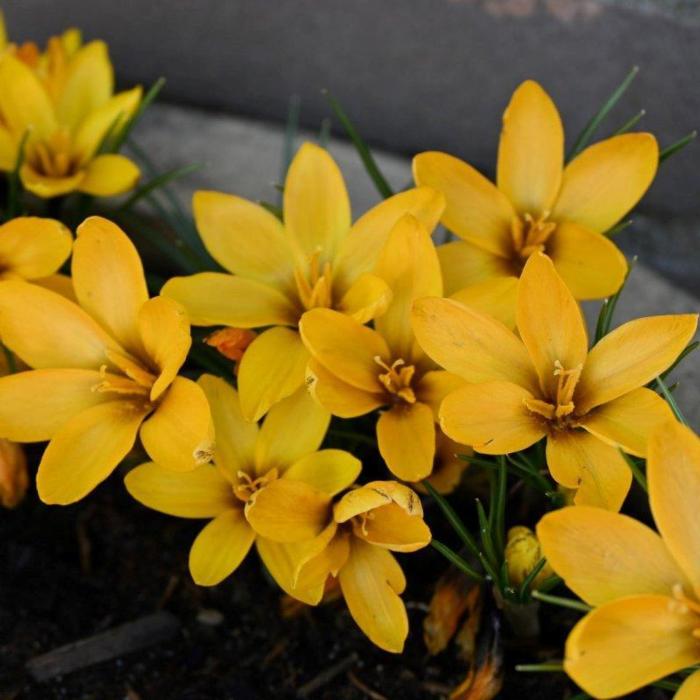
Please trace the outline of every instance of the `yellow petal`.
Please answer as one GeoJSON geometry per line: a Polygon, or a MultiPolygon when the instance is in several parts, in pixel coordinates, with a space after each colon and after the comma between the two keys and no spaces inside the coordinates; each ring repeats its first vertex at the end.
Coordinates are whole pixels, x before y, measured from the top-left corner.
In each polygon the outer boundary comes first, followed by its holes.
{"type": "Polygon", "coordinates": [[[398,552],[413,552],[430,544],[431,536],[430,530],[420,516],[408,514],[404,509],[395,504],[389,504],[372,510],[372,518],[367,519],[363,527],[355,529],[356,535],[371,544],[398,552]]]}
{"type": "Polygon", "coordinates": [[[386,402],[386,395],[381,392],[368,392],[346,383],[327,370],[318,362],[311,357],[306,370],[306,387],[311,395],[317,401],[333,415],[343,418],[350,418],[360,416],[370,412],[386,402]]]}
{"type": "Polygon", "coordinates": [[[516,324],[516,305],[518,285],[518,277],[508,276],[510,277],[496,277],[479,282],[459,290],[451,295],[450,298],[481,313],[495,318],[505,325],[510,331],[515,330],[516,324]]]}
{"type": "Polygon", "coordinates": [[[12,132],[21,135],[30,130],[33,138],[45,138],[52,134],[57,127],[54,109],[49,96],[32,69],[9,53],[5,53],[0,60],[0,111],[3,115],[3,120],[12,132]]]}
{"type": "Polygon", "coordinates": [[[417,402],[413,404],[397,405],[381,414],[377,423],[377,440],[380,453],[391,472],[400,479],[408,481],[418,481],[428,476],[432,470],[435,451],[435,425],[433,412],[427,404],[417,402]]]}
{"type": "MultiPolygon", "coordinates": [[[[469,461],[461,456],[470,457],[473,453],[472,448],[456,442],[447,437],[442,431],[438,431],[436,438],[436,458],[433,471],[427,480],[438,493],[445,495],[452,493],[460,484],[464,472],[469,466],[469,461]]],[[[414,484],[415,488],[422,493],[426,493],[425,487],[421,484],[414,484]]]]}
{"type": "Polygon", "coordinates": [[[193,579],[199,586],[215,586],[237,569],[249,551],[255,539],[254,533],[246,521],[241,510],[235,507],[222,513],[204,527],[195,540],[190,551],[189,560],[189,568],[193,579]]]}
{"type": "Polygon", "coordinates": [[[454,391],[445,398],[440,409],[440,423],[443,430],[450,438],[462,444],[471,445],[476,451],[487,454],[503,454],[520,451],[532,445],[545,435],[544,425],[526,408],[524,401],[532,397],[528,391],[517,385],[505,382],[486,382],[481,384],[468,384],[454,391]]]}
{"type": "Polygon", "coordinates": [[[135,247],[123,231],[115,224],[101,217],[90,217],[79,227],[72,260],[72,275],[75,292],[81,306],[130,352],[138,356],[143,351],[138,324],[138,313],[148,296],[142,263],[135,247]]]}
{"type": "Polygon", "coordinates": [[[377,261],[376,273],[385,280],[391,289],[392,295],[391,301],[385,313],[376,319],[374,325],[386,340],[394,357],[402,358],[410,364],[422,354],[416,345],[411,324],[412,305],[415,300],[424,297],[442,297],[442,282],[439,261],[430,234],[414,216],[406,215],[395,224],[377,261]]]}
{"type": "MultiPolygon", "coordinates": [[[[300,598],[296,593],[297,590],[314,589],[321,592],[311,604],[319,603],[330,575],[335,578],[347,561],[350,553],[350,533],[342,531],[337,531],[337,526],[332,522],[313,542],[328,542],[323,546],[316,545],[312,546],[306,545],[304,554],[300,557],[298,555],[294,557],[297,561],[297,565],[294,596],[300,598]],[[328,532],[333,532],[333,538],[329,538],[328,532]]],[[[284,545],[282,546],[298,548],[300,545],[284,545]]]]}
{"type": "Polygon", "coordinates": [[[321,532],[331,519],[330,495],[304,482],[287,479],[277,479],[253,494],[245,507],[246,518],[257,534],[277,542],[297,542],[313,538],[321,532]]]}
{"type": "Polygon", "coordinates": [[[546,450],[547,464],[554,479],[565,487],[578,489],[573,501],[578,505],[589,505],[613,511],[619,511],[629,491],[632,479],[631,470],[617,449],[585,431],[557,431],[548,437],[546,450]]]}
{"type": "Polygon", "coordinates": [[[368,211],[354,223],[348,235],[341,243],[334,268],[334,273],[337,282],[343,289],[364,273],[372,271],[391,230],[400,218],[406,214],[412,214],[430,234],[438,223],[444,209],[445,203],[443,195],[430,187],[417,187],[399,193],[386,199],[368,211]]]}
{"type": "Polygon", "coordinates": [[[34,170],[31,165],[25,162],[20,169],[20,178],[25,189],[41,198],[52,198],[68,194],[77,190],[85,175],[85,170],[80,170],[72,175],[61,177],[54,177],[42,175],[34,170]]]}
{"type": "Polygon", "coordinates": [[[413,158],[413,173],[417,184],[432,187],[444,194],[446,201],[446,208],[441,222],[451,231],[468,242],[501,257],[508,258],[512,249],[511,225],[515,212],[507,197],[488,180],[468,164],[448,154],[437,152],[424,152],[413,158]]]}
{"type": "Polygon", "coordinates": [[[59,221],[35,217],[21,217],[9,221],[0,227],[0,267],[5,271],[10,271],[26,279],[33,279],[49,276],[56,272],[71,254],[72,238],[70,231],[59,221]]]}
{"type": "Polygon", "coordinates": [[[574,398],[578,414],[583,414],[597,406],[621,396],[648,383],[671,365],[695,334],[698,318],[696,314],[647,317],[630,321],[615,329],[596,344],[590,352],[579,381],[574,398]]]}
{"type": "Polygon", "coordinates": [[[243,328],[252,328],[273,325],[295,325],[299,315],[291,301],[275,288],[252,279],[214,272],[204,272],[185,277],[173,277],[162,287],[161,294],[176,300],[186,308],[192,324],[198,326],[224,325],[243,328]]]}
{"type": "Polygon", "coordinates": [[[389,350],[385,341],[379,333],[336,311],[329,309],[314,309],[303,314],[299,324],[300,334],[305,345],[313,357],[328,370],[347,383],[372,393],[382,389],[378,376],[382,370],[375,360],[377,356],[385,362],[389,359],[389,350]]]}
{"type": "Polygon", "coordinates": [[[238,382],[241,406],[244,417],[248,420],[258,421],[277,402],[292,394],[303,385],[305,369],[309,358],[308,352],[302,343],[298,333],[290,329],[277,327],[269,329],[258,336],[248,347],[239,365],[238,382]]]}
{"type": "Polygon", "coordinates": [[[425,298],[414,303],[413,326],[416,337],[422,348],[437,364],[470,382],[505,381],[516,383],[537,392],[538,382],[524,344],[498,320],[449,299],[425,298]]]}
{"type": "Polygon", "coordinates": [[[54,292],[75,303],[77,302],[74,291],[72,280],[68,275],[60,274],[55,274],[40,278],[33,279],[32,283],[54,292]]]}
{"type": "Polygon", "coordinates": [[[237,475],[239,471],[248,473],[253,471],[255,447],[259,431],[257,423],[246,421],[242,413],[238,394],[234,388],[223,379],[205,373],[199,378],[198,383],[206,395],[209,404],[215,432],[214,463],[225,472],[233,483],[237,483],[237,475]]]}
{"type": "Polygon", "coordinates": [[[111,379],[110,375],[103,376],[97,370],[71,369],[42,369],[11,374],[0,378],[0,436],[19,442],[31,442],[48,440],[66,423],[78,414],[94,405],[114,399],[114,395],[94,390],[106,379],[111,379]]]}
{"type": "Polygon", "coordinates": [[[544,515],[537,527],[537,533],[544,555],[553,569],[575,594],[591,605],[596,606],[625,596],[651,594],[669,594],[674,586],[685,582],[685,576],[673,559],[661,537],[647,526],[628,516],[589,506],[570,506],[544,515]]]}
{"type": "Polygon", "coordinates": [[[17,159],[18,147],[16,140],[12,135],[9,130],[0,125],[0,170],[7,172],[12,171],[16,164],[17,159]]]}
{"type": "Polygon", "coordinates": [[[325,259],[332,258],[340,242],[348,233],[351,223],[350,204],[342,174],[330,154],[324,149],[307,142],[302,145],[290,165],[285,182],[283,207],[285,226],[307,256],[321,249],[325,259]]]}
{"type": "Polygon", "coordinates": [[[627,694],[661,678],[698,662],[700,658],[693,629],[697,624],[697,618],[693,615],[681,612],[670,597],[649,595],[625,598],[608,603],[585,616],[576,626],[567,639],[564,667],[572,679],[588,693],[598,698],[612,698],[627,694]]]}
{"type": "Polygon", "coordinates": [[[4,51],[8,45],[8,39],[5,20],[4,15],[0,9],[0,51],[4,51]]]}
{"type": "Polygon", "coordinates": [[[451,373],[439,370],[433,370],[425,373],[420,379],[415,387],[415,392],[417,397],[420,402],[428,405],[432,409],[436,423],[439,419],[439,409],[442,402],[447,395],[462,386],[465,382],[458,376],[451,373]]]}
{"type": "Polygon", "coordinates": [[[237,503],[229,482],[223,478],[215,466],[208,464],[189,472],[178,473],[150,462],[136,467],[127,474],[124,481],[126,487],[131,496],[147,507],[174,516],[186,518],[214,518],[237,503]]]}
{"type": "Polygon", "coordinates": [[[68,64],[65,78],[56,107],[57,116],[61,124],[75,130],[84,118],[90,112],[106,103],[112,95],[114,78],[112,66],[109,59],[107,45],[102,41],[92,41],[79,49],[68,64]]]}
{"type": "Polygon", "coordinates": [[[41,500],[48,504],[65,505],[80,500],[111,474],[116,467],[133,447],[139,427],[148,410],[140,404],[127,400],[117,400],[93,406],[77,414],[55,433],[42,458],[37,475],[37,487],[41,500]]]}
{"type": "Polygon", "coordinates": [[[621,447],[628,453],[641,457],[646,456],[648,440],[654,429],[673,419],[673,414],[668,404],[659,395],[647,388],[640,388],[600,406],[583,418],[581,424],[586,430],[615,447],[621,447]]]}
{"type": "Polygon", "coordinates": [[[236,196],[213,191],[196,191],[193,198],[193,211],[197,228],[207,249],[214,259],[230,272],[274,286],[283,285],[291,280],[294,262],[294,255],[283,225],[275,216],[259,205],[236,196]]]}
{"type": "Polygon", "coordinates": [[[649,442],[647,469],[649,487],[650,503],[656,524],[674,558],[687,574],[695,588],[696,595],[700,595],[700,534],[697,527],[697,517],[700,494],[700,439],[688,428],[672,420],[656,430],[649,442]]]}
{"type": "Polygon", "coordinates": [[[106,197],[120,195],[134,188],[140,178],[140,170],[131,160],[121,154],[103,154],[97,156],[87,164],[84,176],[77,188],[80,192],[99,197],[106,197]]]}
{"type": "Polygon", "coordinates": [[[188,471],[211,460],[213,448],[210,411],[206,397],[202,389],[194,382],[183,377],[176,377],[163,397],[152,415],[143,425],[140,432],[141,440],[146,451],[153,461],[164,467],[177,471],[188,471]]]}
{"type": "Polygon", "coordinates": [[[599,235],[571,222],[565,222],[558,225],[547,242],[546,251],[551,258],[558,273],[576,298],[580,300],[596,299],[612,295],[618,291],[624,281],[628,268],[626,260],[622,253],[609,238],[599,235]]]}
{"type": "Polygon", "coordinates": [[[372,545],[356,538],[352,538],[349,558],[339,573],[339,580],[342,592],[353,619],[373,643],[386,651],[397,653],[402,651],[408,632],[408,616],[399,594],[405,589],[405,579],[398,563],[389,551],[372,545]]]}
{"type": "Polygon", "coordinates": [[[138,325],[141,342],[145,352],[150,361],[149,365],[158,370],[159,374],[151,389],[150,399],[154,401],[158,399],[171,383],[184,363],[191,346],[190,325],[184,308],[176,302],[165,297],[159,296],[145,302],[141,307],[138,314],[138,325]]]}
{"type": "Polygon", "coordinates": [[[517,297],[517,327],[539,376],[540,384],[545,398],[556,402],[558,384],[562,381],[558,371],[580,370],[586,360],[588,349],[588,342],[585,324],[580,308],[569,290],[556,272],[551,260],[543,254],[537,253],[530,256],[519,281],[517,297]]]}
{"type": "Polygon", "coordinates": [[[673,700],[694,700],[700,696],[700,672],[696,671],[685,680],[674,696],[673,700]]]}
{"type": "Polygon", "coordinates": [[[362,324],[384,314],[392,298],[392,291],[386,282],[375,274],[364,273],[347,290],[337,305],[337,309],[362,324]]]}
{"type": "Polygon", "coordinates": [[[262,425],[256,446],[255,461],[258,474],[263,474],[275,467],[282,472],[297,460],[317,450],[324,438],[330,421],[330,413],[311,397],[305,387],[301,387],[290,396],[276,403],[269,411],[262,425]]]}
{"type": "Polygon", "coordinates": [[[99,325],[78,306],[56,293],[22,281],[2,281],[0,285],[0,335],[5,345],[30,366],[36,368],[82,368],[97,369],[106,362],[106,350],[117,346],[99,325]]]}
{"type": "Polygon", "coordinates": [[[305,456],[295,462],[283,473],[282,478],[304,482],[325,493],[335,495],[352,485],[360,474],[362,466],[361,462],[348,452],[336,449],[324,449],[305,456]]]}
{"type": "Polygon", "coordinates": [[[423,511],[420,499],[414,491],[406,485],[396,481],[373,481],[365,484],[344,494],[334,507],[334,520],[338,523],[343,523],[360,514],[367,513],[376,509],[392,503],[400,507],[409,515],[417,517],[423,517],[423,511]]]}
{"type": "Polygon", "coordinates": [[[564,133],[558,110],[549,96],[538,83],[528,79],[516,89],[504,114],[498,154],[497,181],[499,190],[506,195],[520,214],[527,213],[537,218],[550,209],[559,190],[562,175],[564,156],[564,133]]]}
{"type": "Polygon", "coordinates": [[[588,147],[565,167],[561,188],[550,219],[557,221],[571,221],[598,233],[606,232],[619,221],[642,197],[652,182],[657,170],[659,153],[656,139],[650,133],[631,133],[612,137],[588,147]]]}

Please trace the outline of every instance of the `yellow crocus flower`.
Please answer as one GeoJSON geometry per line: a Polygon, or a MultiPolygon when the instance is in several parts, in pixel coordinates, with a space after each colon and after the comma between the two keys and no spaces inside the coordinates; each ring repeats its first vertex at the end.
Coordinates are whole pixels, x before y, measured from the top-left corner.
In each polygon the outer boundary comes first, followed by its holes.
{"type": "Polygon", "coordinates": [[[55,292],[20,280],[0,280],[0,337],[5,345],[32,369],[0,378],[0,437],[22,442],[50,441],[39,466],[37,485],[40,497],[46,503],[66,504],[79,500],[106,478],[133,447],[138,434],[151,459],[185,471],[209,460],[211,447],[211,419],[206,397],[196,382],[177,376],[191,345],[189,324],[184,310],[174,301],[161,297],[149,299],[141,261],[133,244],[116,225],[100,217],[90,217],[79,228],[72,261],[72,280],[77,304],[55,292]]]}
{"type": "Polygon", "coordinates": [[[332,520],[332,497],[352,484],[360,473],[361,463],[347,452],[333,449],[318,450],[329,423],[330,415],[315,403],[303,388],[272,407],[261,427],[243,418],[238,393],[222,379],[205,374],[199,381],[209,401],[215,426],[216,442],[213,463],[182,474],[152,463],[135,468],[126,476],[125,483],[131,495],[146,506],[175,516],[191,518],[212,518],[197,537],[190,552],[189,565],[193,579],[200,585],[215,585],[232,573],[244,559],[254,542],[264,563],[273,562],[268,568],[283,589],[290,593],[287,579],[277,575],[275,542],[299,543],[316,538],[332,520]]]}
{"type": "Polygon", "coordinates": [[[138,180],[139,171],[135,164],[123,155],[98,152],[109,131],[123,123],[137,110],[142,92],[140,87],[113,95],[113,71],[104,42],[94,41],[78,48],[70,58],[62,48],[67,63],[53,68],[43,77],[9,50],[0,56],[0,170],[13,171],[19,157],[19,150],[26,137],[20,174],[24,188],[41,197],[50,198],[76,191],[98,196],[108,196],[120,194],[132,188],[138,180]]]}
{"type": "Polygon", "coordinates": [[[301,336],[311,356],[307,372],[307,386],[318,401],[336,416],[347,418],[363,415],[383,406],[388,408],[379,416],[376,429],[379,451],[392,473],[404,481],[418,481],[428,476],[433,468],[436,446],[436,411],[444,395],[463,383],[458,377],[439,370],[416,343],[411,326],[411,310],[414,300],[429,295],[441,295],[442,287],[439,264],[430,235],[414,216],[407,214],[392,228],[375,270],[388,284],[392,292],[392,300],[384,314],[374,320],[374,330],[363,325],[359,321],[332,309],[315,309],[304,313],[299,325],[301,336]]]}
{"type": "Polygon", "coordinates": [[[667,403],[645,385],[670,366],[695,334],[698,315],[673,315],[642,318],[624,324],[600,340],[589,352],[587,334],[579,306],[547,256],[539,252],[528,259],[518,285],[516,322],[520,338],[495,319],[448,299],[421,299],[414,305],[414,329],[419,343],[435,362],[469,382],[446,397],[440,408],[440,424],[449,437],[488,455],[522,451],[547,436],[546,458],[550,470],[557,483],[577,491],[574,502],[619,510],[631,484],[631,471],[617,448],[644,458],[651,429],[672,417],[667,403]]]}
{"type": "Polygon", "coordinates": [[[557,108],[539,84],[528,79],[517,88],[503,116],[495,185],[466,163],[448,154],[428,151],[415,157],[413,164],[415,182],[443,191],[447,204],[441,223],[461,239],[438,247],[444,278],[446,296],[466,287],[468,297],[489,294],[495,288],[513,308],[515,302],[515,280],[532,252],[546,252],[577,299],[597,299],[616,293],[624,279],[628,265],[619,249],[604,235],[639,201],[653,180],[658,166],[658,147],[654,136],[647,133],[621,134],[590,146],[564,167],[564,133],[557,108]]]}
{"type": "MultiPolygon", "coordinates": [[[[596,698],[610,698],[625,695],[675,672],[700,662],[700,532],[697,526],[697,512],[700,501],[700,439],[688,428],[673,421],[657,428],[649,442],[647,470],[651,509],[659,534],[628,516],[588,507],[570,507],[545,515],[538,525],[537,531],[545,556],[570,589],[595,608],[574,627],[567,640],[564,667],[568,674],[588,693],[596,698]]],[[[696,700],[700,695],[700,672],[688,677],[674,700],[696,700]]]]}
{"type": "Polygon", "coordinates": [[[315,308],[334,309],[364,324],[384,311],[391,295],[387,283],[372,272],[379,253],[394,223],[405,213],[413,213],[432,231],[444,207],[443,196],[429,188],[416,188],[396,195],[377,205],[352,225],[349,199],[340,169],[327,151],[308,142],[302,146],[291,163],[284,186],[284,224],[263,207],[235,196],[214,192],[195,192],[193,203],[196,224],[208,252],[231,274],[210,272],[170,280],[161,292],[185,305],[195,326],[222,325],[243,328],[266,328],[248,347],[239,367],[238,382],[243,413],[250,420],[258,420],[276,402],[296,391],[303,384],[308,355],[296,329],[303,312],[315,308]]]}

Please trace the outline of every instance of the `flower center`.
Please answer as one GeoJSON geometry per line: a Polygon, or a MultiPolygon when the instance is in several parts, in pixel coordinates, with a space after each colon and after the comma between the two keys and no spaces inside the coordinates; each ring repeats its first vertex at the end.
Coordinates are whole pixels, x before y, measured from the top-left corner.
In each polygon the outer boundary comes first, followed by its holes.
{"type": "Polygon", "coordinates": [[[544,252],[546,243],[556,227],[556,223],[547,221],[550,211],[545,211],[537,218],[526,212],[523,217],[515,217],[511,226],[511,231],[515,252],[523,262],[532,254],[536,252],[544,252]]]}
{"type": "Polygon", "coordinates": [[[107,371],[107,365],[102,365],[99,370],[100,377],[100,381],[92,386],[92,391],[98,393],[110,393],[125,396],[143,397],[148,398],[150,391],[150,385],[140,383],[129,377],[122,376],[115,374],[109,374],[107,371]]]}
{"type": "Polygon", "coordinates": [[[551,401],[533,398],[524,400],[526,407],[532,412],[541,416],[558,428],[566,428],[573,427],[574,423],[572,416],[575,410],[573,398],[576,386],[582,371],[582,365],[569,369],[565,369],[560,361],[556,359],[553,374],[557,379],[555,394],[551,401]]]}
{"type": "Polygon", "coordinates": [[[326,308],[332,308],[332,268],[330,262],[321,263],[321,250],[310,255],[307,272],[297,266],[294,271],[294,277],[300,301],[305,310],[321,307],[326,308]]]}
{"type": "Polygon", "coordinates": [[[254,494],[278,478],[278,472],[277,468],[272,468],[267,473],[260,477],[254,478],[244,471],[238,471],[237,475],[240,481],[233,488],[234,495],[240,500],[246,503],[252,498],[254,494]]]}
{"type": "Polygon", "coordinates": [[[411,388],[411,384],[415,371],[415,366],[411,365],[406,365],[404,359],[397,359],[389,367],[379,356],[375,356],[374,360],[384,371],[377,376],[379,380],[386,390],[395,400],[405,402],[413,405],[416,401],[415,391],[411,388]]]}
{"type": "Polygon", "coordinates": [[[72,147],[70,134],[66,128],[57,129],[47,140],[35,142],[27,149],[26,160],[27,164],[38,174],[46,177],[55,178],[66,177],[76,172],[78,166],[72,155],[72,147]]]}
{"type": "Polygon", "coordinates": [[[697,626],[693,629],[692,636],[700,640],[700,602],[690,598],[685,594],[682,585],[679,583],[673,586],[672,591],[673,600],[668,604],[672,612],[683,614],[691,614],[698,617],[697,626]]]}

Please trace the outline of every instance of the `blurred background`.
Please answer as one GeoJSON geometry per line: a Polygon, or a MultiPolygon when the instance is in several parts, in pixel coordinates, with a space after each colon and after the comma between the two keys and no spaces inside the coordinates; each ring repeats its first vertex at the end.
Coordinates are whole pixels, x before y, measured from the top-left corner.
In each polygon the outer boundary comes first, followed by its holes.
{"type": "MultiPolygon", "coordinates": [[[[207,166],[196,185],[214,186],[263,199],[280,168],[270,147],[287,118],[291,95],[299,96],[301,124],[316,134],[330,111],[321,90],[326,87],[337,97],[365,139],[375,148],[406,158],[423,149],[445,149],[468,160],[488,175],[493,173],[501,114],[514,87],[525,78],[535,78],[549,91],[562,112],[569,144],[634,65],[641,67],[637,79],[596,136],[607,137],[641,109],[647,109],[639,128],[653,131],[664,148],[695,129],[700,121],[700,2],[694,0],[338,0],[60,0],[20,0],[2,3],[12,40],[43,39],[65,27],[79,25],[87,37],[107,40],[121,84],[151,83],[161,75],[167,78],[164,100],[216,112],[207,121],[190,111],[156,110],[147,123],[149,144],[157,145],[167,166],[179,158],[207,158],[207,166]],[[226,123],[225,113],[238,119],[226,123]]],[[[625,251],[700,296],[700,201],[699,146],[694,144],[665,164],[635,219],[635,224],[618,238],[625,251]]],[[[397,186],[404,186],[410,176],[405,160],[388,158],[386,168],[397,186]]],[[[362,184],[356,202],[362,209],[373,191],[362,184]]],[[[333,124],[333,136],[343,136],[341,127],[333,124]]]]}

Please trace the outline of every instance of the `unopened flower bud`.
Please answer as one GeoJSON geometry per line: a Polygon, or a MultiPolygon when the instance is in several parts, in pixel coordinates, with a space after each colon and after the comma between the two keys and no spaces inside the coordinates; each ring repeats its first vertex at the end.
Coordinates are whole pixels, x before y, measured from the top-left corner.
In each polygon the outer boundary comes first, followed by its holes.
{"type": "Polygon", "coordinates": [[[26,459],[23,449],[20,444],[0,438],[0,505],[6,508],[14,508],[23,500],[29,485],[29,480],[26,459]]]}
{"type": "MultiPolygon", "coordinates": [[[[543,556],[540,544],[535,534],[530,528],[522,526],[515,526],[508,531],[505,556],[510,583],[516,587],[520,586],[538,564],[543,556]]],[[[534,589],[545,580],[553,574],[551,567],[546,563],[534,580],[531,587],[534,589]]]]}

